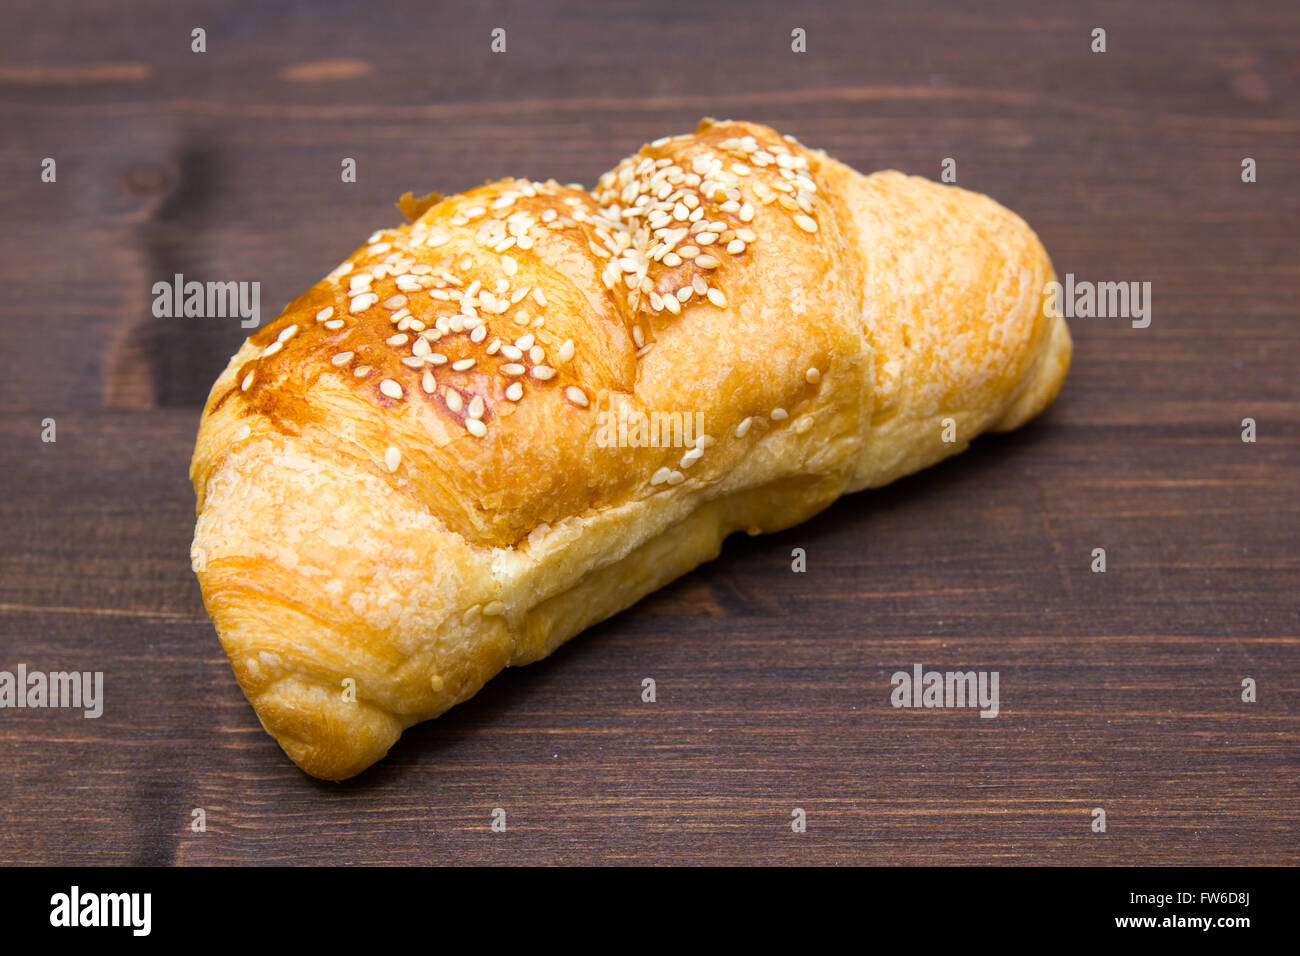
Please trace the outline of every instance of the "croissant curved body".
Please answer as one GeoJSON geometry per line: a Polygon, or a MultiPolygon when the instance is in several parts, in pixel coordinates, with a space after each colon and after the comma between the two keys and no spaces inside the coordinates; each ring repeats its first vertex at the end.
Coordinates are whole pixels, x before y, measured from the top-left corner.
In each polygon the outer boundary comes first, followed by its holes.
{"type": "Polygon", "coordinates": [[[845,493],[882,485],[960,451],[981,431],[1015,429],[1053,401],[1068,370],[1072,342],[1063,319],[1044,310],[1043,285],[1054,278],[1046,252],[1026,223],[987,197],[893,172],[864,175],[757,124],[705,121],[695,133],[651,143],[604,176],[594,191],[512,178],[411,208],[413,222],[381,232],[246,341],[215,384],[204,411],[191,468],[198,506],[193,555],[203,597],[240,684],[265,727],[304,771],[325,779],[347,779],[382,757],[405,729],[467,699],[505,666],[525,664],[715,555],[733,530],[775,531],[805,520],[845,493]],[[610,443],[608,423],[660,414],[702,425],[688,443],[610,443]]]}

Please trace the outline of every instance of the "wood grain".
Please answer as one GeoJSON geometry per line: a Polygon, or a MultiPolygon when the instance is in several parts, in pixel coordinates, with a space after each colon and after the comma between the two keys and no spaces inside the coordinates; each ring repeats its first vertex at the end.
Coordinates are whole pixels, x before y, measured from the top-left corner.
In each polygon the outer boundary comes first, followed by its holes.
{"type": "Polygon", "coordinates": [[[0,863],[1300,863],[1300,667],[1297,346],[1300,8],[1284,4],[1146,3],[824,4],[794,13],[783,3],[366,4],[91,4],[54,1],[0,14],[0,137],[4,364],[0,387],[0,669],[104,670],[106,713],[0,710],[0,863]],[[691,128],[702,114],[766,121],[863,169],[893,167],[937,178],[944,157],[957,159],[959,185],[988,192],[1037,228],[1061,274],[1153,283],[1153,324],[1077,319],[1075,364],[1060,401],[1040,421],[893,487],[843,500],[811,523],[775,536],[731,539],[720,558],[528,668],[501,675],[471,702],[407,734],[382,765],[341,787],[304,778],[263,731],[232,680],[188,566],[194,504],[186,473],[202,398],[246,332],[233,320],[152,319],[150,286],[171,277],[261,282],[265,319],[396,214],[401,192],[454,191],[506,173],[588,182],[646,139],[691,128]],[[999,671],[1002,715],[890,707],[890,674],[913,665],[999,671]],[[488,52],[491,27],[508,28],[507,54],[488,52]],[[788,52],[792,27],[808,30],[808,54],[788,52]],[[1088,52],[1092,27],[1108,29],[1108,53],[1088,52]],[[358,160],[358,183],[338,181],[343,156],[358,160]],[[58,183],[38,181],[44,156],[58,159],[58,183]],[[208,53],[190,53],[192,27],[208,30],[208,53]],[[642,678],[657,680],[658,703],[639,702],[642,678]],[[1107,809],[1108,833],[1090,832],[1092,808],[1107,809]],[[808,811],[808,832],[790,832],[791,808],[808,811]],[[1258,703],[1240,702],[1244,677],[1259,682],[1258,703]],[[508,833],[488,829],[496,806],[507,808],[508,833]],[[1240,182],[1245,156],[1258,161],[1259,182],[1240,182]],[[1239,440],[1244,417],[1258,420],[1258,442],[1239,440]],[[1094,547],[1107,549],[1107,573],[1089,571],[1094,547]],[[188,829],[194,807],[207,810],[207,833],[188,829]],[[807,573],[790,571],[794,547],[807,549],[807,573]],[[40,442],[44,418],[57,419],[57,443],[40,442]]]}

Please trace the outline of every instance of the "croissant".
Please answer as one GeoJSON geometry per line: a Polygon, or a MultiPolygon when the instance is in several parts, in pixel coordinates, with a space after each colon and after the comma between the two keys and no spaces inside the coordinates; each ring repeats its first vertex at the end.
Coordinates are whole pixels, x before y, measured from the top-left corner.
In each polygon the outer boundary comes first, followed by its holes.
{"type": "Polygon", "coordinates": [[[1060,390],[1073,351],[1067,325],[1042,296],[1053,269],[1040,241],[1022,220],[987,197],[891,171],[865,175],[760,124],[704,120],[693,134],[655,140],[602,176],[594,190],[508,178],[450,197],[402,198],[410,223],[382,230],[244,343],[216,382],[204,408],[191,468],[198,509],[192,558],[206,606],[241,687],[266,729],[304,772],[333,781],[353,776],[384,756],[405,729],[465,701],[502,669],[542,659],[568,639],[718,554],[728,533],[777,531],[803,521],[849,492],[880,486],[957,453],[981,432],[1015,429],[1045,408],[1060,390]]]}

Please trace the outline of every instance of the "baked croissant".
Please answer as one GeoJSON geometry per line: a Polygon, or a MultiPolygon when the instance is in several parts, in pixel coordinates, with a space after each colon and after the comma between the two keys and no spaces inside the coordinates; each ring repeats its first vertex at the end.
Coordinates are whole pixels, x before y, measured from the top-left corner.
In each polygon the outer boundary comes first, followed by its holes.
{"type": "Polygon", "coordinates": [[[198,514],[192,557],[208,609],[240,685],[266,728],[299,767],[315,777],[341,781],[382,758],[404,729],[464,701],[504,668],[542,659],[566,640],[718,554],[728,533],[783,530],[816,514],[843,494],[885,484],[961,451],[980,432],[1014,429],[1040,412],[1060,391],[1073,349],[1066,323],[1045,306],[1044,285],[1055,277],[1040,241],[1021,219],[986,197],[891,171],[865,176],[762,125],[704,120],[695,133],[654,141],[604,175],[594,190],[508,178],[448,198],[402,199],[410,224],[381,231],[243,344],[213,387],[203,414],[191,468],[198,514]]]}

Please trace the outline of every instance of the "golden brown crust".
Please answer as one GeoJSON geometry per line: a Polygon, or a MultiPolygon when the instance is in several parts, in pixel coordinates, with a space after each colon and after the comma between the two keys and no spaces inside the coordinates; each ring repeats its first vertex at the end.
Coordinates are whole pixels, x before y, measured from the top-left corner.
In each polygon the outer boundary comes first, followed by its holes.
{"type": "Polygon", "coordinates": [[[985,197],[891,172],[865,176],[756,124],[705,121],[695,134],[656,141],[605,175],[592,193],[556,184],[503,179],[458,196],[407,203],[414,222],[380,233],[247,341],[211,390],[191,466],[198,504],[194,560],[207,606],[241,685],[267,728],[305,771],[331,780],[351,776],[382,756],[404,728],[466,699],[504,666],[536,660],[581,630],[716,554],[723,536],[737,529],[777,530],[807,518],[847,491],[876,486],[959,451],[983,430],[1017,427],[1052,401],[1069,366],[1070,340],[1064,321],[1043,313],[1041,290],[1052,268],[1035,235],[1020,219],[985,197]],[[676,414],[703,426],[686,447],[607,447],[605,426],[620,409],[627,415],[676,414]],[[957,441],[942,438],[945,418],[955,421],[957,441]]]}

